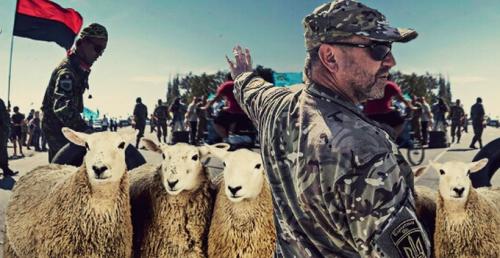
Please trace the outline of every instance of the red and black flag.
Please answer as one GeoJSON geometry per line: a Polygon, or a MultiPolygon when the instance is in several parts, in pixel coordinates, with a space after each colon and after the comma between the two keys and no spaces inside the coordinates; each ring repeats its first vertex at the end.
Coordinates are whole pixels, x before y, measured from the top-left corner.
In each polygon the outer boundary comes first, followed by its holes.
{"type": "Polygon", "coordinates": [[[13,35],[37,40],[48,41],[52,41],[66,49],[70,49],[82,26],[83,20],[80,14],[73,9],[69,8],[64,8],[54,2],[47,0],[18,0],[17,5],[13,35]]]}

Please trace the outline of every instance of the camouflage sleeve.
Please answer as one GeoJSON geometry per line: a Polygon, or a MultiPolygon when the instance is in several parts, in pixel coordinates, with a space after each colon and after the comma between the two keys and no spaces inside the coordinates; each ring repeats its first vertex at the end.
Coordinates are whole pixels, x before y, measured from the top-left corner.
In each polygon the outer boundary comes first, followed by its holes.
{"type": "Polygon", "coordinates": [[[275,114],[270,109],[274,106],[279,105],[284,96],[290,95],[287,89],[280,87],[276,87],[250,71],[245,73],[241,74],[235,79],[234,92],[235,97],[241,107],[259,131],[261,130],[259,124],[262,119],[262,114],[275,114]]]}
{"type": "Polygon", "coordinates": [[[79,109],[75,100],[75,78],[71,73],[62,71],[58,76],[56,80],[56,85],[54,91],[54,104],[53,109],[54,113],[59,120],[66,126],[79,130],[85,130],[86,125],[85,121],[81,118],[80,114],[79,109]]]}
{"type": "Polygon", "coordinates": [[[346,223],[353,241],[351,245],[364,257],[430,257],[430,242],[422,226],[416,217],[413,196],[398,165],[396,156],[391,153],[374,154],[372,159],[364,164],[358,163],[355,156],[351,158],[350,166],[343,176],[336,181],[337,192],[339,196],[337,206],[342,208],[345,213],[346,223]]]}

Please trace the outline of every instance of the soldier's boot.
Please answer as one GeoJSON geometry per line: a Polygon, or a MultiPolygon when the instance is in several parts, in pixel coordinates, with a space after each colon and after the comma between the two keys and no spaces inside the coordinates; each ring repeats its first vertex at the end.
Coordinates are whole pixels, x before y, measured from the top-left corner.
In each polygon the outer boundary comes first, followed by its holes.
{"type": "Polygon", "coordinates": [[[3,174],[4,176],[8,176],[11,177],[16,175],[20,172],[16,171],[12,171],[8,166],[4,166],[3,168],[2,166],[3,174]]]}

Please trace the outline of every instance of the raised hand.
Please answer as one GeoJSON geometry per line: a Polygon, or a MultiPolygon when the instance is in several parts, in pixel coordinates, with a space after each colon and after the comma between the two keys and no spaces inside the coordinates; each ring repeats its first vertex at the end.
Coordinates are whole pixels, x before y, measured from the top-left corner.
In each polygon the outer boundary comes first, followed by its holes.
{"type": "Polygon", "coordinates": [[[252,62],[250,53],[249,49],[245,49],[244,53],[242,47],[238,45],[237,46],[233,48],[233,53],[235,57],[235,61],[233,62],[226,54],[226,59],[228,63],[231,73],[233,79],[234,79],[239,75],[242,73],[247,72],[251,72],[253,68],[252,67],[252,62]]]}

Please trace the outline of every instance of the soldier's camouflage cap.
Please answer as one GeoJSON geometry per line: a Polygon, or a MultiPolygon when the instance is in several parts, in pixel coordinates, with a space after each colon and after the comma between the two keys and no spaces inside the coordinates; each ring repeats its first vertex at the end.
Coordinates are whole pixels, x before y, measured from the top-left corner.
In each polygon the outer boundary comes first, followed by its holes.
{"type": "Polygon", "coordinates": [[[107,31],[105,27],[97,23],[92,23],[81,31],[80,36],[81,39],[88,37],[95,38],[105,39],[107,40],[108,39],[108,35],[107,31]]]}
{"type": "Polygon", "coordinates": [[[375,9],[370,8],[363,4],[353,0],[337,0],[322,5],[317,8],[310,14],[304,18],[303,23],[305,30],[305,43],[307,51],[313,49],[324,43],[334,42],[340,39],[355,35],[362,36],[376,41],[391,42],[407,42],[417,37],[418,33],[414,30],[410,29],[390,27],[385,16],[375,9]]]}

